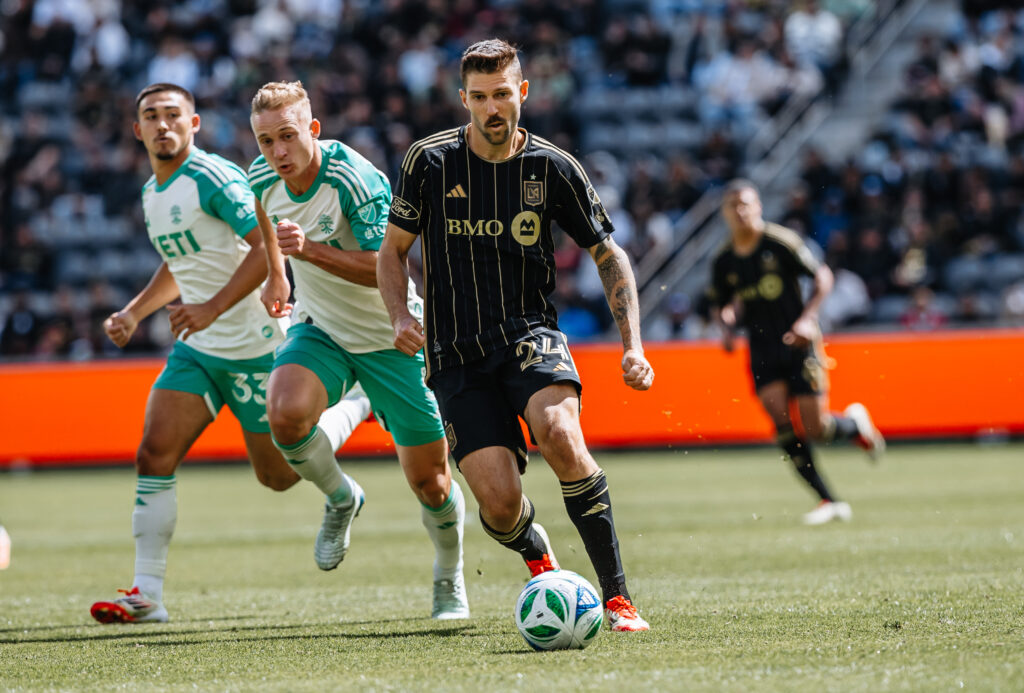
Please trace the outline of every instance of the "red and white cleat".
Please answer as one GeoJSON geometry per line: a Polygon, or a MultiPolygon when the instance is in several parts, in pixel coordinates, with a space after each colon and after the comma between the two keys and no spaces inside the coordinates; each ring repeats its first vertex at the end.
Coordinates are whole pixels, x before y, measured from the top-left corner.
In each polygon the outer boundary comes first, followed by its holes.
{"type": "Polygon", "coordinates": [[[136,586],[129,590],[117,590],[125,595],[112,601],[101,601],[93,604],[90,611],[94,619],[101,623],[126,623],[167,622],[169,618],[168,612],[162,604],[142,593],[136,586]]]}
{"type": "Polygon", "coordinates": [[[845,409],[844,414],[854,421],[857,428],[857,434],[854,440],[858,446],[866,451],[871,461],[878,462],[884,453],[886,446],[884,438],[875,426],[866,407],[859,403],[852,403],[845,409]]]}
{"type": "Polygon", "coordinates": [[[620,595],[609,600],[606,604],[605,616],[612,631],[624,632],[645,631],[649,630],[650,626],[640,615],[629,599],[620,595]]]}

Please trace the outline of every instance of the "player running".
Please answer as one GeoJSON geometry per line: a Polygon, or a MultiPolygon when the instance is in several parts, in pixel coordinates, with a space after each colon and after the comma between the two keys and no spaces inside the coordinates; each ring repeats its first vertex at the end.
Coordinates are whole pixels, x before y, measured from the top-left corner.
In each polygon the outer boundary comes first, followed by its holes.
{"type": "Polygon", "coordinates": [[[816,312],[834,284],[832,271],[817,261],[795,231],[764,221],[758,189],[749,180],[737,179],[726,185],[721,210],[732,237],[714,261],[710,297],[718,308],[726,351],[731,351],[734,332],[740,322],[747,328],[750,350],[750,367],[757,395],[775,427],[778,445],[786,452],[800,476],[821,499],[817,507],[803,516],[804,524],[817,525],[834,520],[849,521],[853,515],[849,505],[834,496],[817,470],[810,441],[829,443],[837,439],[851,439],[865,449],[872,460],[877,460],[884,451],[885,442],[862,403],[850,404],[842,415],[828,411],[828,381],[816,312]],[[802,276],[814,278],[814,291],[805,303],[798,280],[802,276]],[[798,433],[790,418],[790,402],[795,403],[804,434],[798,433]]]}
{"type": "Polygon", "coordinates": [[[546,534],[534,520],[534,507],[523,493],[520,475],[526,468],[526,445],[518,418],[523,416],[542,454],[560,481],[565,506],[583,541],[602,588],[608,621],[615,631],[648,630],[628,594],[605,475],[586,448],[579,421],[582,386],[549,297],[555,287],[553,220],[592,255],[623,342],[622,370],[625,383],[636,390],[648,390],[655,376],[641,345],[636,287],[627,256],[610,237],[613,226],[581,166],[572,156],[517,126],[528,90],[514,46],[497,39],[475,43],[464,52],[461,63],[462,101],[472,117],[468,125],[438,133],[413,145],[405,157],[385,239],[380,251],[378,278],[394,327],[394,344],[408,355],[427,349],[429,385],[437,395],[453,455],[480,505],[481,524],[488,535],[522,556],[533,576],[557,567],[546,534]],[[417,237],[422,239],[427,319],[409,309],[403,296],[409,279],[407,256],[417,237]]]}
{"type": "MultiPolygon", "coordinates": [[[[433,618],[467,618],[469,613],[462,568],[464,501],[459,485],[450,477],[447,447],[435,399],[423,384],[424,356],[403,354],[392,346],[391,324],[376,285],[376,256],[386,225],[392,190],[386,178],[370,162],[340,141],[320,140],[320,122],[312,117],[309,99],[300,82],[264,84],[252,100],[251,125],[262,154],[248,169],[271,271],[262,299],[271,316],[293,315],[293,323],[278,353],[268,387],[268,411],[274,442],[291,462],[332,487],[316,547],[317,564],[326,571],[337,567],[349,548],[351,524],[366,499],[357,482],[336,468],[327,438],[315,427],[317,412],[340,398],[357,379],[368,394],[377,420],[391,433],[405,477],[422,506],[421,519],[435,546],[433,618]],[[287,258],[295,280],[296,305],[288,305],[290,286],[284,271],[287,258]]],[[[409,281],[403,289],[407,309],[421,315],[422,303],[409,281]]]]}
{"type": "MultiPolygon", "coordinates": [[[[192,141],[201,124],[190,92],[174,84],[160,83],[148,86],[137,96],[134,132],[148,152],[153,174],[142,189],[142,201],[149,238],[164,261],[145,288],[122,309],[105,320],[105,333],[120,348],[128,343],[141,320],[180,297],[183,302],[170,308],[170,327],[177,340],[148,397],[142,441],[136,454],[137,482],[132,524],[136,547],[135,578],[121,598],[93,603],[90,614],[101,623],[168,621],[162,598],[168,550],[177,519],[176,470],[193,443],[226,403],[240,423],[248,456],[260,483],[276,491],[288,489],[300,478],[271,443],[265,405],[265,388],[276,349],[285,335],[279,320],[269,317],[260,303],[258,289],[268,274],[252,196],[243,171],[227,160],[197,148],[192,141]]],[[[359,392],[322,416],[321,424],[330,438],[333,452],[370,413],[367,398],[359,392]]]]}

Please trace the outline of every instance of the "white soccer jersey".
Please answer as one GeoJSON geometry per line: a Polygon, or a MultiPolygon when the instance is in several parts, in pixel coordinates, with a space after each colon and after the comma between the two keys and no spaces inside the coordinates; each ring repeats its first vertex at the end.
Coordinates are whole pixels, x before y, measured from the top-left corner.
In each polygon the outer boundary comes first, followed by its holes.
{"type": "MultiPolygon", "coordinates": [[[[242,238],[257,227],[253,195],[240,168],[225,159],[193,147],[192,153],[163,185],[158,185],[153,175],[142,188],[142,202],[148,234],[153,245],[167,263],[181,292],[181,301],[186,304],[204,303],[219,292],[230,279],[251,248],[242,238]]],[[[283,340],[284,330],[280,320],[269,317],[259,298],[259,291],[254,291],[230,308],[205,329],[190,335],[186,343],[199,351],[213,356],[238,360],[258,357],[269,353],[283,340]]]]}
{"type": "MultiPolygon", "coordinates": [[[[270,167],[263,156],[258,157],[249,168],[249,184],[273,224],[286,218],[302,227],[308,239],[344,250],[378,250],[386,230],[392,190],[385,176],[356,151],[338,141],[318,141],[323,157],[319,175],[307,192],[300,196],[293,195],[284,182],[270,167]]],[[[290,262],[295,283],[296,304],[293,313],[293,320],[303,321],[309,318],[341,346],[352,353],[363,353],[393,348],[394,333],[385,304],[377,288],[359,285],[325,271],[312,263],[292,258],[290,262]]],[[[408,292],[409,311],[418,319],[422,319],[422,302],[410,280],[408,292]]]]}

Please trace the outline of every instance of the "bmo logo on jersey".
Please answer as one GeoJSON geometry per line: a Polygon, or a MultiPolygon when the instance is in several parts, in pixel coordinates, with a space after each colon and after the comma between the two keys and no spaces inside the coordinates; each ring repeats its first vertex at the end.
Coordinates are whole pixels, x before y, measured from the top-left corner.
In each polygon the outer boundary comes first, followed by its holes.
{"type": "MultiPolygon", "coordinates": [[[[447,218],[447,234],[458,236],[485,236],[496,237],[502,235],[505,230],[504,222],[496,219],[471,221],[467,219],[459,219],[447,218]]],[[[541,227],[541,219],[537,213],[530,211],[522,211],[514,217],[511,224],[511,235],[519,243],[524,246],[532,246],[539,240],[541,227]]]]}

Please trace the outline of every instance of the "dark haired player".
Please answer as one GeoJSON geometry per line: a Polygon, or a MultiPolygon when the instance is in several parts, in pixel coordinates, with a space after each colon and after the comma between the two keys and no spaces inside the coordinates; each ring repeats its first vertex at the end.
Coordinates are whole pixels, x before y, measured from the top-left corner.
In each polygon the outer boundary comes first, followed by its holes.
{"type": "Polygon", "coordinates": [[[612,226],[582,167],[572,156],[517,126],[528,90],[514,46],[496,38],[471,45],[462,56],[460,96],[472,119],[468,125],[438,133],[414,144],[405,157],[378,261],[378,283],[391,317],[397,349],[412,355],[425,346],[428,383],[437,396],[451,450],[478,502],[484,531],[505,546],[520,553],[533,576],[558,567],[542,527],[533,522],[534,508],[522,492],[520,475],[526,468],[526,447],[518,417],[524,418],[539,448],[560,481],[567,511],[581,536],[599,580],[610,625],[616,631],[648,630],[628,595],[605,476],[586,448],[579,422],[581,384],[549,297],[555,286],[552,222],[557,222],[595,261],[624,344],[622,364],[624,383],[640,391],[650,388],[654,374],[641,345],[636,287],[627,257],[610,237],[612,226]],[[407,255],[417,236],[422,239],[426,310],[422,325],[406,308],[407,255]]]}
{"type": "Polygon", "coordinates": [[[750,346],[750,365],[756,393],[775,426],[778,444],[791,460],[799,475],[820,497],[819,505],[802,517],[805,524],[816,525],[835,520],[849,521],[853,515],[848,504],[835,498],[817,469],[809,441],[829,443],[837,439],[853,439],[876,461],[886,446],[863,404],[853,403],[840,415],[828,411],[828,384],[817,317],[818,308],[833,286],[833,275],[827,266],[818,262],[796,232],[764,220],[758,190],[752,182],[738,178],[726,186],[721,210],[732,237],[714,261],[710,294],[723,326],[725,350],[731,351],[734,332],[741,320],[747,330],[750,346]],[[814,291],[805,303],[799,282],[801,275],[814,279],[814,291]],[[804,434],[797,432],[790,417],[790,403],[795,403],[804,434]]]}

